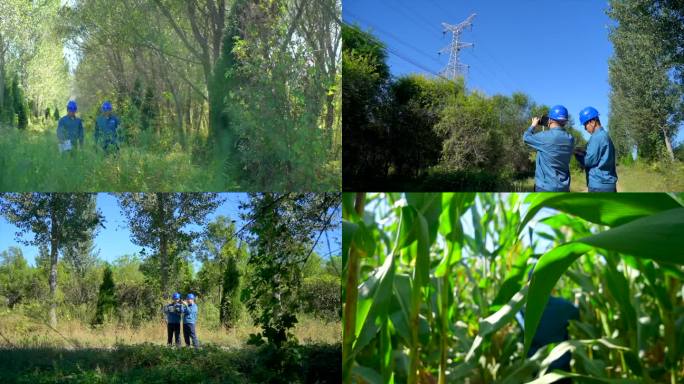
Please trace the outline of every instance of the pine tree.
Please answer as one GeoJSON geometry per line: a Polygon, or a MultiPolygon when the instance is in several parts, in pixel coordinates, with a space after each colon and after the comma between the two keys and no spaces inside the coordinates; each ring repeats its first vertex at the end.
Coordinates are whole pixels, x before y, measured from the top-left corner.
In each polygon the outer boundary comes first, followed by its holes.
{"type": "Polygon", "coordinates": [[[58,121],[60,119],[60,115],[59,110],[56,106],[55,108],[53,117],[55,121],[58,121]]]}
{"type": "Polygon", "coordinates": [[[221,300],[220,321],[223,326],[229,329],[235,326],[240,316],[241,308],[241,304],[239,298],[240,274],[235,256],[229,256],[223,278],[223,293],[221,300]]]}
{"type": "Polygon", "coordinates": [[[26,129],[28,125],[28,112],[26,104],[21,100],[20,100],[17,106],[17,125],[18,129],[26,129]]]}
{"type": "Polygon", "coordinates": [[[147,130],[155,119],[157,114],[155,102],[154,97],[154,91],[152,87],[148,87],[145,93],[141,108],[141,123],[143,130],[147,130]]]}
{"type": "Polygon", "coordinates": [[[103,280],[99,291],[95,317],[92,323],[94,325],[103,324],[109,319],[110,319],[115,308],[116,302],[115,285],[112,274],[111,268],[107,265],[104,271],[103,280]]]}

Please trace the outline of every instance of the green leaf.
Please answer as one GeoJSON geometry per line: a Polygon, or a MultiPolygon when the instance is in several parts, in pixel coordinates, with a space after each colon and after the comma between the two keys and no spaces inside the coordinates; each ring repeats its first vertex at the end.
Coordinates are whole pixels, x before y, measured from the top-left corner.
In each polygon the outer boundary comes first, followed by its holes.
{"type": "Polygon", "coordinates": [[[358,351],[374,338],[381,326],[377,320],[380,315],[386,313],[392,297],[394,276],[395,272],[394,255],[391,254],[386,257],[384,264],[376,270],[374,274],[359,287],[359,297],[357,306],[356,327],[356,337],[352,351],[358,351]]]}
{"type": "Polygon", "coordinates": [[[384,384],[383,380],[382,375],[375,370],[371,368],[362,366],[357,364],[356,363],[352,369],[352,375],[361,379],[356,382],[360,382],[372,384],[384,384]]]}
{"type": "Polygon", "coordinates": [[[524,342],[525,348],[525,355],[529,349],[550,294],[551,290],[564,271],[579,257],[593,248],[585,244],[577,243],[569,243],[560,246],[542,256],[538,262],[531,277],[525,312],[524,342]]]}
{"type": "Polygon", "coordinates": [[[684,263],[684,212],[684,208],[680,208],[669,210],[637,220],[628,223],[580,240],[579,241],[596,247],[667,263],[680,264],[684,263]]]}
{"type": "Polygon", "coordinates": [[[414,284],[418,286],[413,289],[420,289],[429,282],[430,261],[429,254],[430,243],[428,231],[428,225],[426,220],[421,213],[417,213],[416,227],[417,235],[416,254],[415,265],[414,284]]]}
{"type": "Polygon", "coordinates": [[[544,207],[551,208],[577,216],[594,223],[610,226],[617,226],[639,218],[663,211],[682,207],[672,196],[665,194],[641,193],[619,194],[605,194],[601,195],[591,194],[576,194],[562,193],[558,194],[548,193],[530,194],[525,201],[530,203],[525,217],[518,227],[518,234],[529,221],[544,207]]]}
{"type": "Polygon", "coordinates": [[[577,258],[593,249],[593,247],[630,254],[634,256],[652,259],[661,262],[677,264],[684,264],[684,239],[681,235],[684,231],[684,208],[677,208],[642,218],[597,234],[584,238],[572,243],[563,244],[542,256],[536,266],[531,280],[525,315],[525,353],[529,350],[532,338],[535,333],[552,288],[560,277],[577,258]]]}
{"type": "Polygon", "coordinates": [[[435,241],[439,226],[439,220],[442,209],[442,198],[441,193],[406,193],[406,197],[408,204],[414,207],[418,212],[422,214],[426,221],[428,228],[429,240],[430,245],[435,241]]]}
{"type": "Polygon", "coordinates": [[[528,290],[526,285],[522,290],[514,295],[507,304],[495,313],[486,318],[481,320],[479,324],[479,332],[472,344],[470,349],[464,360],[469,361],[475,356],[475,353],[487,336],[492,333],[497,331],[510,322],[514,318],[516,313],[523,307],[528,290]]]}
{"type": "Polygon", "coordinates": [[[528,384],[547,384],[554,383],[564,378],[582,379],[576,381],[578,382],[591,384],[594,383],[601,384],[605,383],[614,384],[638,384],[643,383],[639,380],[623,379],[617,379],[599,378],[556,370],[541,377],[527,383],[528,384]]]}
{"type": "Polygon", "coordinates": [[[511,268],[508,272],[495,298],[492,302],[491,306],[495,308],[502,305],[513,297],[514,294],[520,290],[522,286],[521,282],[525,280],[527,268],[527,261],[533,253],[532,248],[527,248],[517,256],[511,268]]]}

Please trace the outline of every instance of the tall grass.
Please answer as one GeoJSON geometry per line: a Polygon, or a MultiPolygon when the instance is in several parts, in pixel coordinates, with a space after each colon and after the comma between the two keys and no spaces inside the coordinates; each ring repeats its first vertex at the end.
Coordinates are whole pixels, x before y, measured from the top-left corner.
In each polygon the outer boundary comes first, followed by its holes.
{"type": "Polygon", "coordinates": [[[201,135],[185,141],[184,146],[170,133],[157,134],[151,131],[137,132],[122,145],[118,153],[106,153],[93,142],[93,133],[86,129],[85,146],[69,153],[60,153],[54,127],[48,126],[35,126],[26,131],[0,126],[0,191],[25,192],[47,192],[144,191],[167,192],[248,191],[277,189],[287,184],[301,191],[340,190],[339,162],[333,161],[315,170],[313,179],[301,178],[290,179],[282,174],[268,174],[268,169],[260,171],[265,175],[262,184],[257,184],[248,176],[268,164],[254,163],[249,167],[235,163],[227,163],[225,154],[219,150],[213,151],[201,135]]]}
{"type": "MultiPolygon", "coordinates": [[[[63,348],[68,349],[91,348],[111,348],[119,344],[128,345],[146,343],[161,345],[166,345],[166,324],[162,321],[146,323],[138,327],[110,324],[101,327],[93,328],[78,321],[63,321],[53,330],[47,323],[21,314],[4,312],[0,314],[0,347],[35,348],[63,348]]],[[[223,347],[232,348],[244,347],[250,335],[259,331],[248,318],[242,318],[235,328],[228,330],[207,326],[200,321],[197,325],[198,338],[202,344],[212,344],[223,347]]],[[[322,343],[331,344],[341,343],[341,322],[324,322],[324,321],[303,315],[298,317],[299,321],[293,333],[299,341],[308,344],[322,343]]]]}
{"type": "Polygon", "coordinates": [[[0,191],[32,191],[68,192],[121,191],[205,191],[236,190],[240,189],[240,185],[228,179],[222,170],[222,165],[209,161],[200,161],[188,150],[184,150],[180,145],[154,138],[152,133],[136,141],[135,146],[123,144],[118,154],[106,154],[92,142],[92,134],[86,133],[86,143],[84,147],[70,153],[62,153],[58,151],[56,135],[51,131],[30,131],[24,132],[0,127],[0,191]]]}

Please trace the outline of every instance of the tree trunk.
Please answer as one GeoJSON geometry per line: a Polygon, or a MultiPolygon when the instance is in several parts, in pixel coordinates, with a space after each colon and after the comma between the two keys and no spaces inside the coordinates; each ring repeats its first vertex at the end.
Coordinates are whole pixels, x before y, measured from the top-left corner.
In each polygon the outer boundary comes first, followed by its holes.
{"type": "Polygon", "coordinates": [[[159,251],[161,275],[161,289],[164,294],[168,294],[168,241],[167,234],[164,227],[166,224],[166,194],[162,193],[159,193],[157,198],[158,210],[160,229],[160,247],[159,251]]]}
{"type": "Polygon", "coordinates": [[[5,60],[4,55],[5,51],[4,46],[4,40],[2,35],[0,32],[0,108],[3,108],[4,104],[4,100],[5,78],[5,60]]]}
{"type": "Polygon", "coordinates": [[[59,242],[58,234],[60,229],[58,225],[54,206],[55,202],[53,200],[50,207],[51,223],[51,229],[50,270],[49,277],[50,299],[49,320],[50,324],[53,328],[57,326],[56,306],[57,306],[56,300],[57,278],[57,269],[59,242]]]}
{"type": "Polygon", "coordinates": [[[675,159],[671,141],[664,127],[663,127],[662,131],[663,131],[665,142],[665,144],[670,158],[673,162],[675,159]]]}

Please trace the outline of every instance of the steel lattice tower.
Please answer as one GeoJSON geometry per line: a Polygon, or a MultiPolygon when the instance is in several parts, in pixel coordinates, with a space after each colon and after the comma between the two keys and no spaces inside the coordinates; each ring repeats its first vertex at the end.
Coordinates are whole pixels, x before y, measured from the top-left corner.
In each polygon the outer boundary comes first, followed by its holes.
{"type": "Polygon", "coordinates": [[[460,41],[460,36],[464,29],[468,27],[472,28],[472,22],[476,14],[472,14],[464,21],[457,25],[453,25],[446,23],[442,23],[444,29],[444,33],[451,32],[452,34],[452,43],[440,51],[438,52],[441,53],[449,52],[450,54],[448,65],[441,73],[444,77],[454,81],[459,75],[464,75],[469,67],[468,65],[464,64],[459,61],[459,53],[461,49],[466,48],[473,47],[474,43],[464,43],[460,41]]]}

